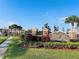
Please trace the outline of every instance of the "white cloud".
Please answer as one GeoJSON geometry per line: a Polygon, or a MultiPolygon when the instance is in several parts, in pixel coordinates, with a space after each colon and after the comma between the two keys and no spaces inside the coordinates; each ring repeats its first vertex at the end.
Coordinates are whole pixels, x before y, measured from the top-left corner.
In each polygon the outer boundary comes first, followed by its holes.
{"type": "Polygon", "coordinates": [[[13,24],[18,24],[14,21],[5,21],[7,20],[3,21],[5,20],[0,20],[0,28],[9,28],[7,27],[13,24]]]}
{"type": "Polygon", "coordinates": [[[7,23],[8,27],[9,25],[16,24],[16,22],[14,21],[8,21],[7,23]]]}
{"type": "Polygon", "coordinates": [[[64,23],[64,22],[67,17],[68,16],[64,17],[60,17],[59,19],[60,23],[64,23]]]}
{"type": "Polygon", "coordinates": [[[59,19],[61,20],[65,20],[67,17],[68,16],[64,17],[60,17],[59,19]]]}

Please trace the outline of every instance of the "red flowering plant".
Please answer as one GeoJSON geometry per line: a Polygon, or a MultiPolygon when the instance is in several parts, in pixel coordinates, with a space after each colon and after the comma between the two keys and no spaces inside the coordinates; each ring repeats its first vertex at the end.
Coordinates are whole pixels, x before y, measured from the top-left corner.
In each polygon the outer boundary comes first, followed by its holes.
{"type": "Polygon", "coordinates": [[[47,42],[50,41],[49,35],[47,34],[42,36],[42,40],[43,42],[47,42]]]}

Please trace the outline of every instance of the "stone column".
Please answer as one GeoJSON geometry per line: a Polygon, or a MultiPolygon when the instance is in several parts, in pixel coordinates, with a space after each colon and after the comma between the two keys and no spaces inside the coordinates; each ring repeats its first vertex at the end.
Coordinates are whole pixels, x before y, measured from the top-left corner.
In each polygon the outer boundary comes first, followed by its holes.
{"type": "Polygon", "coordinates": [[[75,29],[71,29],[69,32],[69,38],[72,39],[77,39],[77,30],[75,29]]]}
{"type": "Polygon", "coordinates": [[[36,35],[37,31],[37,29],[36,28],[32,28],[32,35],[36,35]]]}
{"type": "Polygon", "coordinates": [[[45,28],[43,30],[43,35],[48,35],[48,30],[49,29],[45,28]]]}

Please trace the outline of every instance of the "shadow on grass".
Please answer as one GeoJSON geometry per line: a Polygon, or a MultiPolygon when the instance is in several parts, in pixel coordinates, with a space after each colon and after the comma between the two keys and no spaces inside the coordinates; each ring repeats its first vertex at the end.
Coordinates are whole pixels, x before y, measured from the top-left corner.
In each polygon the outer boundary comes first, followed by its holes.
{"type": "Polygon", "coordinates": [[[28,50],[28,48],[22,48],[17,45],[19,44],[15,44],[11,46],[10,46],[6,52],[4,58],[5,59],[10,59],[18,57],[24,55],[28,50]]]}

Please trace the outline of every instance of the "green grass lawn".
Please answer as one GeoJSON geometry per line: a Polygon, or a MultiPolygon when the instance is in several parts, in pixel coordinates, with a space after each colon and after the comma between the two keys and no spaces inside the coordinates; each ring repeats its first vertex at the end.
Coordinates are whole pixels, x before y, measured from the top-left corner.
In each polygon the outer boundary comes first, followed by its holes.
{"type": "Polygon", "coordinates": [[[24,48],[18,47],[18,45],[20,42],[18,39],[20,38],[14,37],[12,41],[13,42],[15,42],[11,44],[5,54],[4,59],[79,59],[79,50],[62,50],[52,49],[38,48],[24,48]]]}
{"type": "Polygon", "coordinates": [[[51,49],[37,48],[32,48],[24,49],[26,48],[21,48],[17,46],[13,47],[15,46],[13,46],[9,48],[5,55],[4,59],[79,59],[79,51],[75,50],[59,50],[51,49]]]}
{"type": "Polygon", "coordinates": [[[6,36],[0,36],[0,44],[5,41],[8,37],[6,36]]]}

